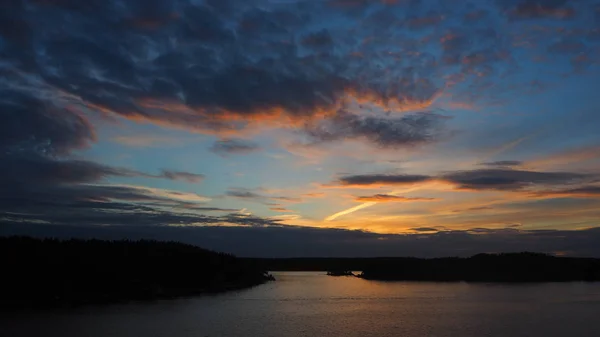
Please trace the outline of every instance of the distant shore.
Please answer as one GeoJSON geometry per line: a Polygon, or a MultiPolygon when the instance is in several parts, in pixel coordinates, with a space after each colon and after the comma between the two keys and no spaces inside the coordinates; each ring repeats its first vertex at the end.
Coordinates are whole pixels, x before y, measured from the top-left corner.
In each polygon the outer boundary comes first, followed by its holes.
{"type": "Polygon", "coordinates": [[[275,271],[343,271],[348,270],[363,271],[356,276],[367,280],[410,281],[456,281],[479,282],[557,282],[580,281],[600,281],[600,259],[586,258],[556,257],[538,253],[523,252],[524,253],[479,254],[469,258],[459,258],[455,257],[427,259],[395,257],[383,258],[300,258],[278,259],[254,259],[253,263],[259,264],[264,268],[275,271]]]}

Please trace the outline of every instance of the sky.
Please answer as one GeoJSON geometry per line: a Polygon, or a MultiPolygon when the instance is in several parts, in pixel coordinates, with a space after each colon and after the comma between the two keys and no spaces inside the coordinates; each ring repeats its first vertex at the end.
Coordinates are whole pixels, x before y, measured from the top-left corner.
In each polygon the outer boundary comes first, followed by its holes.
{"type": "Polygon", "coordinates": [[[0,3],[0,235],[17,235],[178,240],[245,256],[462,256],[481,252],[538,251],[559,255],[600,256],[600,34],[600,0],[204,0],[17,0],[0,3]]]}

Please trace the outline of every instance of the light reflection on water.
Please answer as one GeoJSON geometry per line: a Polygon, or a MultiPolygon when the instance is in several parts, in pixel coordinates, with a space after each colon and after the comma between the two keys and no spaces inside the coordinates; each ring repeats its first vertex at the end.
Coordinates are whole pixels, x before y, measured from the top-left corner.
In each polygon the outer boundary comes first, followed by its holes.
{"type": "Polygon", "coordinates": [[[399,336],[407,337],[440,336],[478,337],[485,336],[545,336],[600,336],[600,283],[492,284],[393,282],[368,281],[351,277],[330,277],[320,273],[274,273],[278,281],[247,290],[219,295],[157,302],[93,307],[57,313],[39,312],[3,314],[0,319],[0,337],[36,336],[55,337],[131,337],[280,336],[292,337],[305,336],[399,336]]]}

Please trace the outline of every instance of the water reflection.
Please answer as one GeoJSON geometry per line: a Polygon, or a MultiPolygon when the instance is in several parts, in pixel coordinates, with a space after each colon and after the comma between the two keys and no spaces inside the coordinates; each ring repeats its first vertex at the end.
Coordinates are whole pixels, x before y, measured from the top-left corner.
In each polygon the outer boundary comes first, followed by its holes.
{"type": "Polygon", "coordinates": [[[498,336],[598,336],[600,325],[597,315],[600,310],[600,283],[554,283],[521,285],[411,282],[378,282],[349,277],[330,277],[320,273],[276,273],[277,281],[248,290],[220,295],[149,303],[91,307],[79,310],[56,313],[33,312],[4,315],[0,319],[0,336],[97,337],[113,336],[117,337],[142,336],[146,337],[249,336],[362,336],[459,336],[463,337],[498,336]]]}

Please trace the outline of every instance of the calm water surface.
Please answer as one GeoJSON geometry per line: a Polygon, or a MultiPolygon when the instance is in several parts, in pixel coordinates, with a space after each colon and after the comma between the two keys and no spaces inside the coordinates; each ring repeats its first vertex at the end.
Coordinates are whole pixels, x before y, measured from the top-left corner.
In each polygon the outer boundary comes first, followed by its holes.
{"type": "Polygon", "coordinates": [[[600,283],[556,283],[525,285],[447,283],[379,282],[347,277],[329,277],[321,273],[275,273],[277,281],[248,290],[214,296],[146,303],[94,307],[59,313],[37,312],[10,314],[3,313],[0,319],[0,337],[34,336],[55,337],[155,337],[262,336],[290,337],[307,336],[400,336],[404,337],[449,336],[467,337],[494,336],[503,337],[536,336],[600,336],[600,283]]]}

